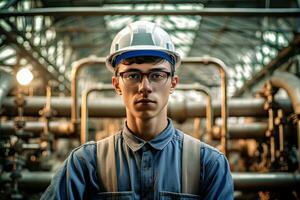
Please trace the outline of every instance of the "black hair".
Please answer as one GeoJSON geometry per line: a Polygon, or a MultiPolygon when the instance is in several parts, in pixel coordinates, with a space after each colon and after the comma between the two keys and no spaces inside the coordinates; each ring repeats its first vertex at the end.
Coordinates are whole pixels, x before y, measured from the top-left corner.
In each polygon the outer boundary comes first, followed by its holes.
{"type": "MultiPolygon", "coordinates": [[[[134,57],[121,60],[120,64],[121,63],[125,65],[137,64],[150,63],[156,64],[162,62],[164,59],[160,57],[154,56],[140,56],[138,57],[134,57]]],[[[171,76],[174,76],[175,72],[175,66],[171,64],[171,76]]],[[[118,67],[116,67],[115,72],[116,77],[118,72],[118,67]]]]}

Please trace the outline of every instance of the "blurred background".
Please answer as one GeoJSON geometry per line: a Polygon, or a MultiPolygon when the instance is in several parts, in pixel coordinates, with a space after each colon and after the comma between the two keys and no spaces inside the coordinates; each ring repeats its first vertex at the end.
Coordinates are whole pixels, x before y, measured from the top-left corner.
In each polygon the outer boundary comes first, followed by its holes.
{"type": "Polygon", "coordinates": [[[170,118],[174,120],[176,127],[197,138],[223,151],[229,159],[235,186],[235,199],[300,199],[300,53],[300,0],[294,0],[109,0],[1,0],[0,5],[0,199],[38,199],[49,183],[54,173],[72,149],[90,140],[98,140],[114,133],[123,127],[125,111],[122,101],[115,93],[111,86],[111,74],[105,67],[105,58],[109,53],[111,42],[116,33],[132,21],[142,20],[156,22],[169,33],[183,61],[176,73],[180,76],[180,84],[171,97],[168,109],[170,118]]]}

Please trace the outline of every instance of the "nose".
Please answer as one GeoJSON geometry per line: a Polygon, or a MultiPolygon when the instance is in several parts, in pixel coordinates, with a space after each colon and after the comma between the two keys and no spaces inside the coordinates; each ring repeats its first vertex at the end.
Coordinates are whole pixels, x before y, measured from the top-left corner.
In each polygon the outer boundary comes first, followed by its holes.
{"type": "Polygon", "coordinates": [[[139,85],[139,92],[144,94],[151,93],[152,91],[151,83],[150,82],[147,76],[145,75],[143,75],[142,79],[139,85]]]}

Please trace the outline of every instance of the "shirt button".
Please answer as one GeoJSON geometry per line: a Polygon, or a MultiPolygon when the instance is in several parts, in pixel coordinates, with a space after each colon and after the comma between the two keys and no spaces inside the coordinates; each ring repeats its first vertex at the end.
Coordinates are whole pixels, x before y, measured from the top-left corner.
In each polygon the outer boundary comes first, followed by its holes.
{"type": "Polygon", "coordinates": [[[147,143],[146,142],[142,148],[143,153],[144,152],[150,150],[150,148],[151,146],[147,143]]]}

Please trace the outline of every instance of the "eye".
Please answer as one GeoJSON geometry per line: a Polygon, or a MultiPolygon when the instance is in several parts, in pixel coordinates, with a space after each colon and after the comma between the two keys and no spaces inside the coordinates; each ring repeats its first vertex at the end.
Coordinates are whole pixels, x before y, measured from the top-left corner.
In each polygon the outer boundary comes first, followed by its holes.
{"type": "Polygon", "coordinates": [[[158,81],[163,80],[167,77],[167,74],[164,72],[153,72],[151,73],[150,74],[150,79],[154,81],[158,81]]]}
{"type": "Polygon", "coordinates": [[[139,72],[126,72],[123,74],[123,78],[133,80],[139,80],[141,76],[139,72]]]}

